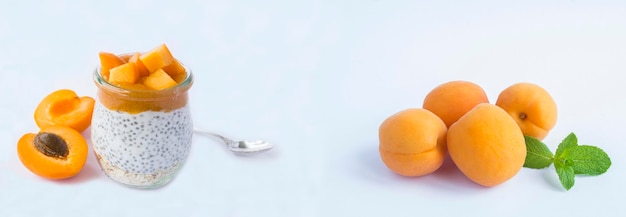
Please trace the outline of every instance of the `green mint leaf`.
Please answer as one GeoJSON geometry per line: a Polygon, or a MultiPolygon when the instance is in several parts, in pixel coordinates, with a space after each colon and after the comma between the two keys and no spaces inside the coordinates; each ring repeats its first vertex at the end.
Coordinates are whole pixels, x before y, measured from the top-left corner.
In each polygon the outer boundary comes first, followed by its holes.
{"type": "Polygon", "coordinates": [[[573,187],[574,183],[575,173],[573,167],[566,164],[565,162],[555,161],[555,168],[562,186],[567,190],[571,189],[573,187]]]}
{"type": "Polygon", "coordinates": [[[611,161],[609,157],[606,152],[599,148],[594,146],[587,145],[578,146],[569,148],[563,151],[562,157],[568,159],[572,162],[572,167],[574,170],[575,174],[582,174],[596,176],[605,173],[611,165],[611,161]]]}
{"type": "Polygon", "coordinates": [[[527,136],[524,136],[525,140],[527,153],[524,164],[523,166],[527,168],[537,169],[541,169],[547,167],[551,165],[554,159],[554,157],[552,153],[549,149],[544,143],[540,141],[535,138],[527,136]]]}
{"type": "Polygon", "coordinates": [[[611,161],[607,153],[598,147],[587,145],[578,145],[577,137],[574,133],[570,133],[559,145],[553,156],[548,147],[540,141],[531,137],[525,136],[527,155],[525,160],[524,167],[538,169],[547,167],[553,163],[561,184],[566,190],[570,190],[574,186],[575,180],[575,176],[580,174],[589,175],[599,175],[604,173],[611,167],[611,161]]]}
{"type": "Polygon", "coordinates": [[[578,143],[576,135],[574,133],[570,133],[559,145],[555,153],[555,157],[558,158],[562,155],[563,151],[564,151],[569,148],[572,147],[578,146],[578,143]]]}

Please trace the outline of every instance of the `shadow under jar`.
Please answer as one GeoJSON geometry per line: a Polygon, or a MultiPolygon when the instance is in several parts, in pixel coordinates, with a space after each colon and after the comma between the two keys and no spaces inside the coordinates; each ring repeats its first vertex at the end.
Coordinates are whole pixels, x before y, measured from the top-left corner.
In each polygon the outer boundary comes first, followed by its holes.
{"type": "Polygon", "coordinates": [[[94,80],[98,89],[96,103],[92,119],[91,134],[94,151],[101,168],[107,176],[116,181],[130,187],[141,188],[158,188],[170,182],[186,161],[192,140],[193,126],[188,103],[188,91],[192,85],[193,79],[191,71],[186,68],[186,77],[174,87],[161,90],[138,90],[131,88],[119,87],[109,83],[104,79],[98,66],[94,74],[94,80]]]}

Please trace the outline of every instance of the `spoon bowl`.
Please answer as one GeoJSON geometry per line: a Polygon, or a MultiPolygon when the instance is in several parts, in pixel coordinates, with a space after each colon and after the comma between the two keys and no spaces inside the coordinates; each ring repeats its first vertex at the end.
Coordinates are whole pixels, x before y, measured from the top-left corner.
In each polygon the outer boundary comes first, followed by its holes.
{"type": "Polygon", "coordinates": [[[260,140],[242,140],[244,141],[239,141],[235,143],[228,145],[228,147],[231,151],[241,153],[245,153],[256,152],[265,151],[270,149],[274,146],[272,144],[266,141],[260,140]]]}

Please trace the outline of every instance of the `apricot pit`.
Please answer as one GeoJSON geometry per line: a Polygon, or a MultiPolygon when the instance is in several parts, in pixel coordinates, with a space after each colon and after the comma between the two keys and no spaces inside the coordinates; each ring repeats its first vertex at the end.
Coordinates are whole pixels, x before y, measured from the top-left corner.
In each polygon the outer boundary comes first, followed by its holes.
{"type": "Polygon", "coordinates": [[[37,150],[46,156],[64,159],[68,156],[68,147],[65,141],[55,134],[43,132],[44,133],[39,133],[35,136],[34,141],[34,145],[37,150]]]}

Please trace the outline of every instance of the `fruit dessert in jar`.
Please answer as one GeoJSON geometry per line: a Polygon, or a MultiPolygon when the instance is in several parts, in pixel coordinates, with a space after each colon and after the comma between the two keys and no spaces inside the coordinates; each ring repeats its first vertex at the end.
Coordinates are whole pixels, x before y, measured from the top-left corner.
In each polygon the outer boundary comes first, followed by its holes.
{"type": "Polygon", "coordinates": [[[94,152],[101,167],[107,176],[118,182],[132,187],[145,188],[157,188],[172,180],[187,158],[192,140],[193,128],[188,102],[188,91],[193,82],[192,73],[172,56],[167,46],[163,44],[143,54],[137,53],[118,56],[110,53],[100,52],[100,64],[94,74],[94,80],[98,88],[97,97],[92,120],[91,130],[94,152]]]}

